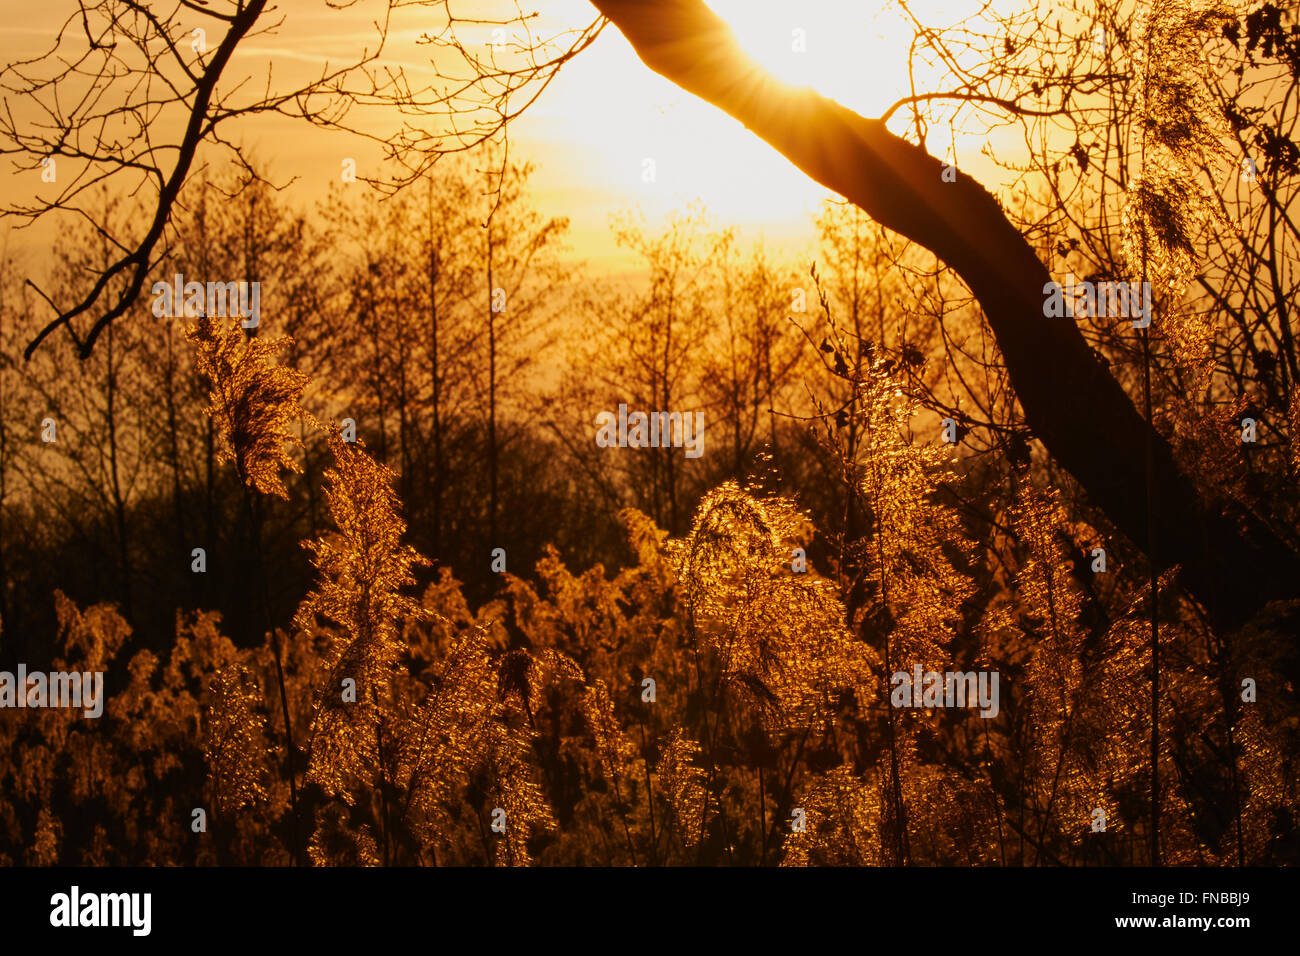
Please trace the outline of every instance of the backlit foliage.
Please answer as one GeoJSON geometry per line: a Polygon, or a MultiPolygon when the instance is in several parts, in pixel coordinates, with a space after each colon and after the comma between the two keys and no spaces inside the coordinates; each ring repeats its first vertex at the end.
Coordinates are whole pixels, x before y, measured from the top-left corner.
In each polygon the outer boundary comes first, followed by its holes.
{"type": "Polygon", "coordinates": [[[1138,90],[1137,131],[1139,151],[1124,213],[1124,253],[1130,273],[1139,280],[1151,282],[1160,301],[1162,321],[1152,327],[1170,340],[1173,356],[1183,365],[1205,374],[1212,335],[1202,316],[1190,314],[1176,304],[1196,272],[1201,231],[1208,224],[1227,225],[1217,203],[1198,182],[1198,168],[1224,159],[1223,120],[1207,88],[1206,42],[1234,19],[1232,7],[1217,0],[1174,0],[1149,5],[1136,28],[1138,90]]]}
{"type": "MultiPolygon", "coordinates": [[[[0,863],[210,865],[1139,865],[1151,863],[1152,620],[1158,625],[1161,861],[1167,864],[1297,863],[1300,722],[1286,649],[1300,631],[1296,606],[1270,605],[1233,634],[1214,631],[1168,569],[1153,603],[1144,560],[1034,447],[1000,368],[983,365],[976,388],[943,381],[966,367],[938,350],[990,349],[974,310],[949,303],[951,281],[861,219],[827,211],[832,295],[814,266],[798,278],[809,309],[789,318],[784,274],[757,255],[738,271],[734,236],[686,229],[654,241],[632,228],[620,236],[648,261],[648,291],[582,303],[612,324],[580,350],[581,396],[606,385],[656,409],[702,401],[749,418],[696,463],[673,449],[641,449],[578,478],[533,472],[490,445],[493,465],[527,472],[486,517],[494,532],[571,479],[576,520],[622,528],[621,554],[607,566],[544,543],[483,586],[427,559],[461,547],[478,562],[498,544],[466,531],[483,504],[471,393],[487,392],[504,447],[536,436],[510,420],[524,392],[505,397],[508,375],[532,359],[524,326],[508,364],[479,359],[480,266],[466,219],[467,179],[423,205],[392,206],[386,233],[374,215],[338,217],[367,243],[342,300],[363,315],[364,348],[343,336],[346,373],[365,387],[315,383],[357,402],[369,442],[348,442],[304,407],[307,379],[291,341],[247,335],[237,321],[193,316],[191,365],[167,364],[177,381],[193,371],[209,417],[174,460],[203,449],[234,468],[207,474],[206,494],[230,478],[242,508],[233,555],[252,614],[240,625],[208,610],[177,615],[166,647],[142,643],[115,606],[53,597],[52,668],[108,672],[103,718],[63,709],[0,710],[0,863]],[[1000,709],[891,707],[894,675],[915,671],[998,673],[1000,709]],[[311,586],[294,588],[277,618],[257,573],[277,518],[310,561],[311,586]],[[623,475],[638,486],[601,513],[592,503],[623,475]],[[421,486],[421,475],[459,473],[456,494],[421,486]],[[803,458],[814,481],[782,483],[782,470],[803,458]]],[[[1213,324],[1178,301],[1196,274],[1202,232],[1223,226],[1196,180],[1201,166],[1221,161],[1218,108],[1205,98],[1201,41],[1234,22],[1224,6],[1178,0],[1155,6],[1128,42],[1136,61],[1139,151],[1125,156],[1124,268],[1159,287],[1151,340],[1175,360],[1157,422],[1204,490],[1264,509],[1260,473],[1280,485],[1300,473],[1300,390],[1282,373],[1278,393],[1291,446],[1260,463],[1243,455],[1238,430],[1253,397],[1198,404],[1213,324]]],[[[518,252],[510,310],[543,299],[523,265],[559,228],[540,223],[518,252]]],[[[325,338],[302,288],[304,303],[283,303],[292,321],[325,338]]],[[[1256,18],[1245,39],[1252,50],[1273,29],[1256,18]]],[[[104,344],[123,349],[125,323],[104,344]]]]}
{"type": "Polygon", "coordinates": [[[805,832],[794,832],[788,839],[788,850],[781,863],[786,866],[834,865],[879,865],[882,859],[877,834],[882,832],[878,790],[853,777],[850,768],[842,766],[814,780],[802,796],[800,809],[805,813],[805,832]]]}
{"type": "Polygon", "coordinates": [[[870,682],[866,647],[851,640],[844,628],[844,611],[830,582],[814,574],[792,571],[791,550],[809,534],[808,524],[785,499],[755,499],[729,481],[701,500],[689,537],[669,550],[678,571],[691,635],[698,642],[697,653],[709,652],[717,658],[716,692],[744,710],[760,715],[768,728],[802,727],[828,721],[835,710],[837,694],[870,682]]]}
{"type": "Polygon", "coordinates": [[[302,634],[313,633],[321,620],[331,636],[323,652],[321,681],[315,689],[315,717],[310,732],[308,779],[321,784],[327,794],[348,798],[353,787],[374,783],[376,771],[383,773],[385,716],[392,706],[402,624],[418,620],[419,604],[402,592],[404,587],[413,583],[412,566],[424,561],[413,549],[399,543],[406,524],[399,516],[390,471],[372,459],[360,446],[347,443],[332,432],[330,441],[336,465],[326,473],[326,499],[336,530],[308,543],[319,578],[318,586],[300,605],[295,624],[302,634]]]}
{"type": "MultiPolygon", "coordinates": [[[[997,534],[981,544],[953,503],[965,480],[945,442],[919,439],[927,417],[895,362],[839,330],[826,310],[827,375],[846,403],[811,424],[838,466],[847,522],[822,534],[790,498],[726,480],[702,498],[686,533],[674,538],[634,509],[621,513],[632,561],[612,574],[599,565],[575,575],[551,548],[526,579],[504,574],[498,594],[475,610],[445,567],[417,591],[427,561],[409,544],[393,472],[331,425],[323,493],[330,523],[306,544],[317,578],[286,631],[271,631],[243,650],[222,634],[216,614],[181,615],[166,659],[142,648],[116,666],[131,631],[110,605],[80,610],[58,594],[59,669],[104,669],[115,675],[101,721],[58,709],[0,711],[0,831],[8,862],[377,865],[696,865],[1146,863],[1149,766],[1149,598],[1144,584],[1081,573],[1079,560],[1100,532],[1068,516],[1058,493],[1017,472],[1012,500],[990,504],[997,534]],[[1000,714],[890,707],[890,676],[924,670],[1000,672],[1000,714]],[[195,809],[206,811],[207,829],[192,829],[195,809]]],[[[1279,857],[1278,821],[1293,819],[1299,801],[1293,757],[1298,723],[1275,650],[1293,612],[1279,607],[1233,638],[1211,632],[1174,592],[1176,569],[1161,581],[1163,841],[1165,863],[1264,862],[1279,857]],[[1257,705],[1241,702],[1243,677],[1266,689],[1257,705]],[[1188,785],[1187,767],[1216,797],[1188,785]]],[[[308,418],[296,404],[300,385],[234,331],[220,339],[209,326],[194,337],[214,384],[213,420],[251,403],[226,430],[239,476],[264,493],[279,494],[287,423],[308,418]]]]}
{"type": "Polygon", "coordinates": [[[218,426],[223,442],[219,455],[222,460],[234,461],[240,480],[262,493],[289,497],[279,471],[301,472],[301,466],[284,450],[286,445],[302,444],[287,428],[303,414],[298,402],[308,378],[304,373],[273,362],[274,355],[291,347],[288,338],[267,339],[247,336],[240,326],[240,320],[200,316],[186,334],[195,347],[195,370],[210,382],[208,414],[218,426]]]}
{"type": "MultiPolygon", "coordinates": [[[[1149,652],[1141,591],[1115,605],[1119,617],[1100,633],[1082,623],[1085,597],[1069,571],[1069,542],[1054,495],[1025,487],[1007,517],[1024,550],[1015,572],[1017,604],[953,635],[974,637],[1004,675],[1003,714],[985,726],[976,714],[899,713],[892,748],[872,644],[849,636],[835,617],[834,587],[824,579],[798,580],[784,561],[792,535],[807,528],[787,502],[764,500],[731,485],[702,506],[691,535],[676,542],[651,534],[638,516],[626,516],[646,560],[616,574],[571,576],[557,559],[539,568],[544,593],[513,579],[505,597],[473,615],[446,574],[418,600],[377,596],[404,573],[401,564],[365,563],[366,539],[332,531],[320,590],[340,589],[336,604],[310,597],[283,660],[294,725],[312,728],[309,764],[297,766],[303,849],[314,864],[749,863],[877,865],[898,858],[897,820],[905,818],[907,859],[920,863],[1141,861],[1149,713],[1143,689],[1149,652]],[[347,660],[359,675],[357,704],[345,706],[335,688],[347,660]],[[642,667],[659,675],[655,703],[640,700],[642,667]],[[369,641],[384,635],[385,649],[352,648],[343,627],[369,641]],[[1106,833],[1091,832],[1094,808],[1107,813],[1106,833]],[[893,812],[895,757],[903,817],[893,812]],[[497,809],[505,811],[503,833],[491,830],[497,809]],[[667,573],[679,561],[693,583],[667,573]]],[[[10,862],[288,863],[295,855],[272,648],[239,651],[202,615],[178,622],[178,640],[167,663],[139,651],[98,723],[58,710],[4,712],[0,727],[7,754],[0,815],[9,842],[29,848],[10,862]],[[190,831],[191,807],[208,807],[212,824],[204,837],[190,831]],[[49,807],[78,806],[76,818],[55,817],[49,807]]],[[[1297,720],[1284,704],[1244,708],[1214,687],[1207,636],[1169,619],[1165,653],[1172,657],[1163,719],[1170,729],[1165,824],[1170,863],[1268,860],[1275,820],[1298,809],[1290,749],[1297,720]],[[1241,820],[1208,824],[1201,801],[1179,783],[1178,765],[1221,758],[1231,747],[1241,820]]],[[[108,666],[130,633],[111,607],[78,610],[59,599],[66,666],[108,666]]],[[[1271,685],[1268,632],[1284,624],[1264,622],[1240,642],[1238,668],[1271,685]]],[[[364,508],[373,527],[391,504],[381,493],[364,508]]],[[[347,477],[338,475],[333,496],[345,517],[347,477]]],[[[359,472],[364,449],[346,449],[359,472]]]]}
{"type": "Polygon", "coordinates": [[[656,774],[663,792],[669,817],[665,824],[675,829],[684,851],[699,843],[705,808],[704,770],[696,763],[701,745],[685,737],[679,730],[673,732],[663,748],[656,770],[656,774]]]}
{"type": "Polygon", "coordinates": [[[258,691],[244,666],[232,666],[215,674],[210,685],[211,701],[204,753],[216,811],[223,815],[264,799],[266,794],[260,778],[266,761],[256,759],[258,753],[267,751],[265,718],[258,708],[258,691]]]}

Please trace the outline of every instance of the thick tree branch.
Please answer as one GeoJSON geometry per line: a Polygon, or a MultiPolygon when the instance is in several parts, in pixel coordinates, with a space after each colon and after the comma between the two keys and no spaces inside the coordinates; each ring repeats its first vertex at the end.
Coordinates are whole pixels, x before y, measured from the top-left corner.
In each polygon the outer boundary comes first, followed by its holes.
{"type": "MultiPolygon", "coordinates": [[[[649,68],[738,119],[813,179],[848,198],[878,222],[930,250],[960,275],[978,300],[995,335],[1030,429],[1119,529],[1140,547],[1147,544],[1145,452],[1150,429],[1121,387],[1095,357],[1072,320],[1043,317],[1044,286],[1052,277],[988,191],[972,178],[958,171],[955,182],[943,181],[944,164],[919,147],[889,132],[882,121],[864,118],[813,91],[782,85],[742,51],[729,27],[700,0],[593,0],[594,6],[617,26],[649,68]]],[[[1160,569],[1181,563],[1185,582],[1220,626],[1235,627],[1267,601],[1300,594],[1300,559],[1256,518],[1243,512],[1229,516],[1224,504],[1204,502],[1177,465],[1167,441],[1154,434],[1155,562],[1160,569]]]]}

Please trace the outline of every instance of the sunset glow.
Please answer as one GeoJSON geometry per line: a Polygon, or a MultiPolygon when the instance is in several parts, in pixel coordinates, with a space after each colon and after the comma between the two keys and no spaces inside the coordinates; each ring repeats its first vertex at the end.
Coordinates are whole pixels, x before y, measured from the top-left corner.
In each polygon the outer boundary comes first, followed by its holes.
{"type": "Polygon", "coordinates": [[[0,915],[19,952],[28,930],[107,929],[87,946],[145,936],[242,952],[351,948],[339,929],[356,928],[370,950],[414,928],[427,949],[460,943],[535,949],[572,937],[591,948],[682,948],[716,929],[727,949],[832,946],[832,923],[860,950],[927,940],[1018,952],[1088,931],[1251,929],[1296,895],[1259,887],[1300,870],[1300,229],[1300,24],[1292,2],[1198,0],[705,0],[286,0],[0,0],[0,282],[0,915]],[[779,868],[846,869],[817,879],[735,874],[779,868]],[[531,880],[492,875],[496,867],[551,868],[531,880]],[[673,872],[623,882],[622,867],[673,872]]]}

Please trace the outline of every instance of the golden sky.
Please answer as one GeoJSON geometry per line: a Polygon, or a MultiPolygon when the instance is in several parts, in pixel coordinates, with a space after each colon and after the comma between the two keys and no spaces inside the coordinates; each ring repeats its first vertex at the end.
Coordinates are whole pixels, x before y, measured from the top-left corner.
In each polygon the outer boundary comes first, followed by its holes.
{"type": "MultiPolygon", "coordinates": [[[[746,237],[763,239],[772,251],[802,249],[811,238],[810,217],[828,194],[733,120],[648,70],[613,26],[593,46],[571,61],[510,132],[512,154],[538,163],[532,196],[543,213],[571,218],[570,245],[577,256],[609,267],[628,260],[611,246],[609,224],[612,214],[639,209],[652,223],[692,200],[702,200],[718,225],[738,225],[746,237]],[[643,181],[646,159],[655,161],[655,182],[643,181]]],[[[865,115],[878,115],[907,90],[907,50],[912,31],[892,4],[845,0],[710,0],[710,5],[733,25],[744,47],[787,82],[810,85],[865,115]]],[[[374,39],[373,20],[382,9],[381,0],[362,0],[345,10],[330,9],[324,0],[279,0],[283,26],[246,43],[227,70],[230,79],[254,77],[261,86],[270,65],[275,87],[284,87],[329,63],[340,64],[374,39]]],[[[363,170],[378,160],[377,149],[287,118],[270,116],[243,123],[235,136],[268,163],[272,179],[298,178],[291,194],[312,201],[339,178],[341,157],[355,156],[363,170]]],[[[435,11],[413,4],[394,14],[384,61],[404,66],[415,79],[431,80],[430,47],[417,42],[422,32],[440,24],[435,11]]],[[[6,26],[0,46],[5,61],[39,52],[75,4],[56,0],[33,9],[24,4],[20,25],[6,26]]],[[[541,15],[531,25],[540,37],[583,27],[596,17],[588,0],[535,0],[520,5],[541,15]]],[[[979,9],[979,0],[916,0],[912,9],[935,24],[952,22],[979,9]]],[[[957,162],[990,185],[994,167],[979,156],[986,136],[958,137],[957,162]]],[[[452,8],[459,16],[509,17],[514,0],[453,0],[452,8]]],[[[942,156],[950,151],[949,131],[933,127],[929,148],[942,156]]],[[[367,127],[380,134],[393,127],[393,115],[376,112],[365,119],[367,127]]],[[[39,187],[38,173],[27,173],[2,188],[6,199],[12,190],[39,187]]],[[[461,30],[462,42],[488,42],[488,27],[461,30]]],[[[922,69],[914,77],[921,90],[936,86],[922,69]]],[[[0,0],[0,7],[17,5],[20,0],[0,0]]]]}

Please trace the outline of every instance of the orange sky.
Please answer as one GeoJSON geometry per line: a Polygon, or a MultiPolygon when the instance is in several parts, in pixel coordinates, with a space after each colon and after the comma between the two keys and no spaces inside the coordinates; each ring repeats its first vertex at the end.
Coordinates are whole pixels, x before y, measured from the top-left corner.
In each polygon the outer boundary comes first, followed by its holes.
{"type": "MultiPolygon", "coordinates": [[[[577,256],[611,268],[629,261],[613,247],[608,226],[613,213],[639,208],[652,223],[693,199],[702,199],[719,225],[737,224],[749,238],[762,237],[772,251],[802,250],[812,237],[810,218],[827,193],[734,121],[646,69],[616,29],[609,27],[595,45],[570,62],[511,131],[512,152],[537,162],[533,195],[543,214],[570,217],[570,245],[577,256]],[[656,180],[647,184],[642,176],[646,159],[654,159],[656,180]]],[[[866,115],[877,115],[907,89],[906,52],[911,33],[890,5],[841,0],[710,0],[712,6],[734,25],[743,45],[786,81],[811,85],[866,115]],[[796,51],[795,30],[802,30],[805,49],[796,51]]],[[[363,0],[347,10],[330,10],[323,0],[279,0],[284,26],[247,43],[232,61],[228,76],[264,79],[270,63],[276,86],[286,86],[327,61],[339,63],[372,39],[379,0],[363,0]]],[[[243,123],[238,134],[269,166],[273,179],[299,178],[292,195],[310,202],[339,177],[341,157],[355,156],[362,168],[372,168],[379,153],[340,134],[313,129],[300,122],[274,116],[243,123]]],[[[437,21],[429,9],[413,6],[396,12],[385,61],[403,64],[416,78],[431,79],[430,49],[415,39],[437,21]]],[[[40,51],[72,6],[65,0],[23,10],[19,26],[6,26],[0,49],[6,61],[40,51]]],[[[542,36],[585,25],[596,16],[588,0],[535,0],[521,6],[541,12],[533,31],[542,36]]],[[[957,140],[958,163],[992,186],[995,168],[978,155],[987,138],[970,136],[957,140]]],[[[978,9],[978,0],[919,0],[912,8],[941,24],[978,9]]],[[[511,0],[452,0],[458,15],[500,16],[513,8],[511,0]]],[[[0,187],[4,199],[17,190],[40,188],[38,173],[25,173],[0,187]]],[[[376,112],[364,122],[378,133],[393,127],[393,115],[376,112]]],[[[950,146],[947,130],[933,128],[930,150],[944,155],[950,146]]],[[[488,28],[461,31],[464,42],[488,41],[488,28]]],[[[44,228],[18,244],[40,247],[44,228]]],[[[916,76],[919,88],[931,88],[923,71],[916,76]]],[[[0,0],[12,9],[20,0],[0,0]]]]}

